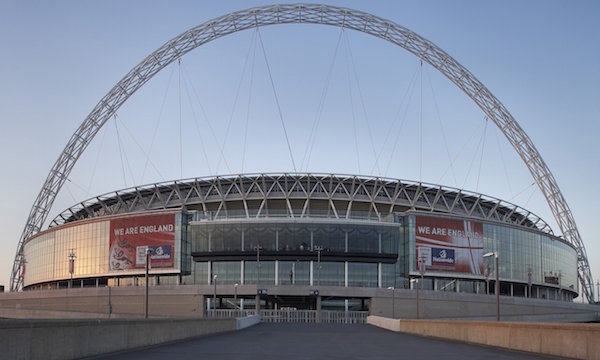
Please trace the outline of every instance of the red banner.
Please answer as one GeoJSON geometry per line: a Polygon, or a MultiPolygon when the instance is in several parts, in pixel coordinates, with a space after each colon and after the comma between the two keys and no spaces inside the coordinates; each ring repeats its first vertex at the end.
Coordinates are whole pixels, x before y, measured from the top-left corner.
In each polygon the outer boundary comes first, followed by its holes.
{"type": "Polygon", "coordinates": [[[482,223],[474,221],[422,216],[416,216],[416,241],[417,263],[422,265],[425,270],[434,270],[478,274],[483,274],[483,227],[482,223]]]}
{"type": "Polygon", "coordinates": [[[152,267],[157,267],[164,268],[173,267],[174,263],[173,257],[174,251],[175,227],[175,214],[159,214],[155,215],[149,215],[119,218],[111,220],[110,229],[109,270],[142,269],[145,267],[145,261],[146,251],[150,250],[152,267]]]}

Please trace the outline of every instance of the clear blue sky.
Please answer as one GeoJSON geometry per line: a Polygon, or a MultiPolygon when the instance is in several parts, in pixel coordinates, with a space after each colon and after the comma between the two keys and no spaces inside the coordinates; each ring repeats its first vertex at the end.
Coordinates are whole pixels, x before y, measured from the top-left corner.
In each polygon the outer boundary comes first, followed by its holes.
{"type": "MultiPolygon", "coordinates": [[[[183,65],[167,67],[119,110],[120,141],[112,121],[96,138],[77,165],[50,216],[88,197],[137,184],[187,177],[245,171],[293,171],[265,65],[269,64],[298,168],[305,151],[310,128],[322,99],[324,103],[308,171],[378,174],[466,188],[511,201],[540,215],[558,231],[546,204],[519,159],[491,123],[486,129],[482,114],[475,105],[433,69],[424,65],[422,98],[418,60],[400,48],[361,34],[345,32],[334,58],[341,29],[302,25],[260,29],[267,58],[266,63],[252,31],[232,35],[200,48],[183,58],[183,65]],[[217,144],[222,144],[230,117],[233,121],[224,150],[229,170],[218,158],[217,144]],[[183,169],[179,165],[179,84],[181,85],[183,169]],[[418,117],[423,116],[424,134],[419,136],[418,117]],[[330,63],[334,63],[331,80],[326,81],[330,63]],[[159,172],[146,162],[148,152],[159,172]],[[124,166],[118,150],[121,141],[124,151],[124,166]],[[384,149],[380,158],[373,155],[373,149],[384,149]],[[421,138],[423,145],[423,161],[419,160],[421,138]],[[246,118],[249,124],[246,138],[244,134],[246,118]],[[328,84],[327,97],[320,96],[328,84]],[[239,85],[238,102],[233,102],[239,85]],[[480,167],[481,144],[484,159],[480,167]]],[[[74,131],[100,99],[135,65],[165,42],[189,28],[232,11],[270,3],[261,1],[101,1],[28,2],[0,1],[0,136],[3,201],[0,211],[0,283],[7,285],[16,245],[31,206],[49,170],[74,131]]],[[[440,46],[482,81],[507,108],[529,135],[556,178],[572,210],[586,246],[595,281],[600,279],[600,250],[594,205],[599,197],[600,145],[596,139],[600,125],[600,5],[592,1],[516,1],[494,2],[470,1],[333,1],[328,3],[365,11],[403,25],[440,46]]]]}

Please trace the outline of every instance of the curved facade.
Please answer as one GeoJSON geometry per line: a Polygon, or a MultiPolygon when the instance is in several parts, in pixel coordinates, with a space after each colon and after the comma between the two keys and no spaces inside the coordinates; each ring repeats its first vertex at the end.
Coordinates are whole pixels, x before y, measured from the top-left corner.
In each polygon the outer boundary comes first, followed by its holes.
{"type": "Polygon", "coordinates": [[[498,199],[454,189],[400,180],[339,175],[291,174],[258,174],[193,179],[129,189],[97,197],[70,208],[54,219],[51,228],[27,240],[24,246],[26,269],[24,280],[25,289],[49,287],[124,286],[135,285],[143,281],[146,249],[151,249],[151,278],[154,285],[212,284],[215,274],[219,284],[256,284],[274,286],[334,286],[352,288],[409,288],[414,286],[413,278],[422,279],[421,286],[429,290],[486,294],[493,291],[494,265],[487,252],[499,253],[500,294],[513,296],[568,300],[578,296],[577,269],[577,253],[574,247],[553,234],[546,223],[526,210],[498,199]]]}

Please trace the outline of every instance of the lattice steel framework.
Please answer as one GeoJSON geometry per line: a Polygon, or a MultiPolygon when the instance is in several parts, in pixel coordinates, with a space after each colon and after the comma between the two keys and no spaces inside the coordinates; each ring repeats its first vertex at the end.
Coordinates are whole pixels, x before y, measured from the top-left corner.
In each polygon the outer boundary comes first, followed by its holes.
{"type": "Polygon", "coordinates": [[[199,178],[139,186],[108,193],[82,202],[64,211],[52,221],[51,226],[92,218],[129,213],[178,208],[194,209],[203,212],[203,218],[209,219],[278,217],[283,216],[290,218],[325,217],[337,219],[364,218],[376,221],[385,221],[396,212],[417,211],[449,214],[526,227],[554,235],[550,226],[533,213],[514,204],[492,197],[459,189],[418,182],[378,177],[364,177],[353,175],[283,173],[285,174],[247,174],[199,178]],[[279,207],[273,214],[268,201],[282,200],[285,205],[284,213],[279,207]],[[314,200],[327,205],[316,215],[311,204],[314,200]],[[360,216],[354,211],[361,208],[360,216]],[[235,207],[235,211],[229,211],[228,207],[235,207]]]}
{"type": "Polygon", "coordinates": [[[524,162],[544,195],[565,239],[576,247],[578,255],[578,275],[585,298],[591,302],[594,298],[593,282],[585,248],[571,211],[562,194],[554,177],[541,157],[531,140],[504,106],[478,79],[443,50],[428,40],[402,26],[370,14],[345,8],[314,4],[288,4],[258,7],[231,13],[204,23],[188,30],[168,42],[152,53],[136,66],[105,95],[77,129],[53,166],[32,207],[18,245],[11,276],[11,291],[21,289],[24,260],[22,252],[24,240],[40,231],[58,192],[66,180],[77,160],[100,129],[125,101],[159,71],[188,52],[206,43],[232,33],[261,26],[281,24],[295,24],[300,23],[329,25],[359,31],[388,41],[409,51],[438,70],[465,92],[500,129],[524,162]]]}

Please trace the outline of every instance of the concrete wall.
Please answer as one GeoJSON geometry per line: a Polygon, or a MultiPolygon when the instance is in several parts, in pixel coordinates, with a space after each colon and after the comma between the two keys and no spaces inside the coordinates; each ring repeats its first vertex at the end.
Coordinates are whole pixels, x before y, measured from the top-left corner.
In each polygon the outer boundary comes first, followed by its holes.
{"type": "MultiPolygon", "coordinates": [[[[500,296],[500,320],[517,321],[588,322],[600,320],[600,306],[570,302],[522,298],[518,297],[500,296]]],[[[443,319],[496,320],[496,300],[494,295],[479,295],[475,294],[432,291],[419,291],[419,319],[443,319]]],[[[408,319],[416,319],[416,292],[411,290],[395,290],[379,289],[371,300],[371,315],[408,319]]]]}
{"type": "Polygon", "coordinates": [[[397,320],[374,316],[368,316],[367,323],[394,331],[487,345],[522,351],[581,359],[600,359],[600,324],[570,324],[540,323],[450,320],[397,320]]]}
{"type": "MultiPolygon", "coordinates": [[[[0,317],[20,317],[27,316],[25,310],[36,310],[37,317],[64,318],[61,314],[54,316],[52,312],[70,312],[74,318],[108,318],[109,287],[50,290],[40,290],[0,294],[0,317]],[[14,316],[11,316],[11,309],[15,309],[14,316]]],[[[501,296],[501,319],[515,321],[539,321],[572,322],[599,321],[600,306],[568,302],[501,296]]],[[[420,318],[490,320],[495,319],[495,296],[459,293],[420,291],[420,318]]],[[[151,286],[149,290],[149,313],[151,317],[204,317],[206,297],[212,298],[214,287],[210,285],[183,285],[181,286],[151,286]]],[[[320,286],[318,289],[322,297],[350,298],[354,297],[369,298],[371,315],[400,318],[416,318],[416,291],[400,289],[393,291],[389,289],[337,287],[320,286]]],[[[141,317],[144,313],[144,287],[111,287],[112,316],[141,317]]],[[[318,287],[302,286],[262,286],[270,296],[284,295],[305,296],[318,287]]],[[[239,285],[237,292],[238,298],[254,298],[257,290],[256,285],[239,285]]],[[[217,295],[233,298],[234,286],[230,285],[217,285],[217,295]]]]}
{"type": "Polygon", "coordinates": [[[170,342],[205,335],[225,332],[243,328],[257,323],[261,320],[251,317],[247,319],[185,319],[111,320],[0,320],[0,346],[3,358],[16,359],[69,359],[95,355],[170,342]]]}

